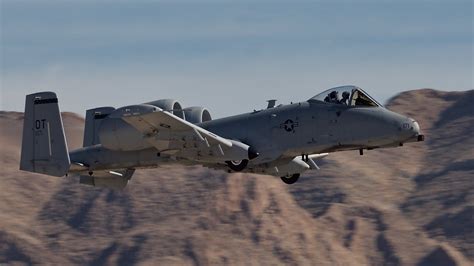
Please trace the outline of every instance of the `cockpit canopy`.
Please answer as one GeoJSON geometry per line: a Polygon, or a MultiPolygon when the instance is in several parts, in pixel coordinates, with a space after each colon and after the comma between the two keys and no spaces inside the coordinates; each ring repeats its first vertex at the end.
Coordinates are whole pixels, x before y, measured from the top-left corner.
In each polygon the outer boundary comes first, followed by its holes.
{"type": "Polygon", "coordinates": [[[322,102],[332,104],[337,104],[350,106],[361,107],[381,107],[382,105],[377,102],[360,88],[355,86],[349,85],[351,86],[343,86],[332,88],[321,93],[315,96],[308,100],[309,102],[314,101],[322,102]]]}

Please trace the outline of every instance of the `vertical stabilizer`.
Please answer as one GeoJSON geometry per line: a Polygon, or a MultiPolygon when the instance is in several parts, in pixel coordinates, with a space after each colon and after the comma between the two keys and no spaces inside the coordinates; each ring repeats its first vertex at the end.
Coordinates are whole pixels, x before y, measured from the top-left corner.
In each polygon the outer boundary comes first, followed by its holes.
{"type": "Polygon", "coordinates": [[[23,131],[22,148],[21,153],[20,170],[45,174],[55,176],[64,176],[68,171],[70,166],[70,162],[61,115],[59,110],[58,101],[55,93],[51,92],[42,92],[33,94],[26,96],[23,131]]]}
{"type": "Polygon", "coordinates": [[[98,131],[100,127],[102,121],[111,113],[116,109],[112,107],[100,107],[98,108],[90,109],[86,111],[86,117],[84,133],[83,146],[84,147],[100,144],[100,140],[98,136],[98,131]]]}

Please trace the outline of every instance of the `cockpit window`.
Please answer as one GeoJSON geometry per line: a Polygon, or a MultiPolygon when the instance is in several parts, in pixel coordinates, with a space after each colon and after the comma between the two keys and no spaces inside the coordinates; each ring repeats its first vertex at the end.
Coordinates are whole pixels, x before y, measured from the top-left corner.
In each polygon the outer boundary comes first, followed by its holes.
{"type": "Polygon", "coordinates": [[[318,101],[333,104],[337,104],[350,106],[361,107],[376,107],[381,105],[367,94],[361,89],[355,86],[343,86],[330,89],[311,98],[309,101],[318,101]]]}
{"type": "Polygon", "coordinates": [[[372,106],[374,107],[378,106],[377,103],[372,100],[366,95],[362,93],[358,90],[357,90],[353,92],[353,96],[351,99],[351,106],[364,106],[368,107],[372,106]]]}

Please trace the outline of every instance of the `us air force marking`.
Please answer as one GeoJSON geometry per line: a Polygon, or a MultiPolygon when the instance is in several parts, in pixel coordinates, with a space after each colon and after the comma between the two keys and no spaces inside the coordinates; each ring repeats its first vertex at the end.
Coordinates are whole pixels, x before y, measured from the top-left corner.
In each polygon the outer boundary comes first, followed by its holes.
{"type": "Polygon", "coordinates": [[[282,128],[286,131],[295,133],[295,128],[299,126],[299,123],[294,121],[290,119],[289,119],[280,125],[280,128],[282,128]]]}

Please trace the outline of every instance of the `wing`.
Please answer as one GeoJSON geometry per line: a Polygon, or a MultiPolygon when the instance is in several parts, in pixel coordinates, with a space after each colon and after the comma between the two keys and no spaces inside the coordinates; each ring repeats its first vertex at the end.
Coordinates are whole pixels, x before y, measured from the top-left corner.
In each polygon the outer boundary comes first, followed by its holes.
{"type": "Polygon", "coordinates": [[[213,133],[205,129],[188,122],[172,114],[154,106],[145,104],[141,104],[121,108],[116,110],[110,118],[120,118],[142,133],[145,140],[156,148],[162,153],[184,158],[195,161],[214,163],[235,160],[252,159],[258,156],[249,146],[241,142],[224,138],[213,133]]]}

